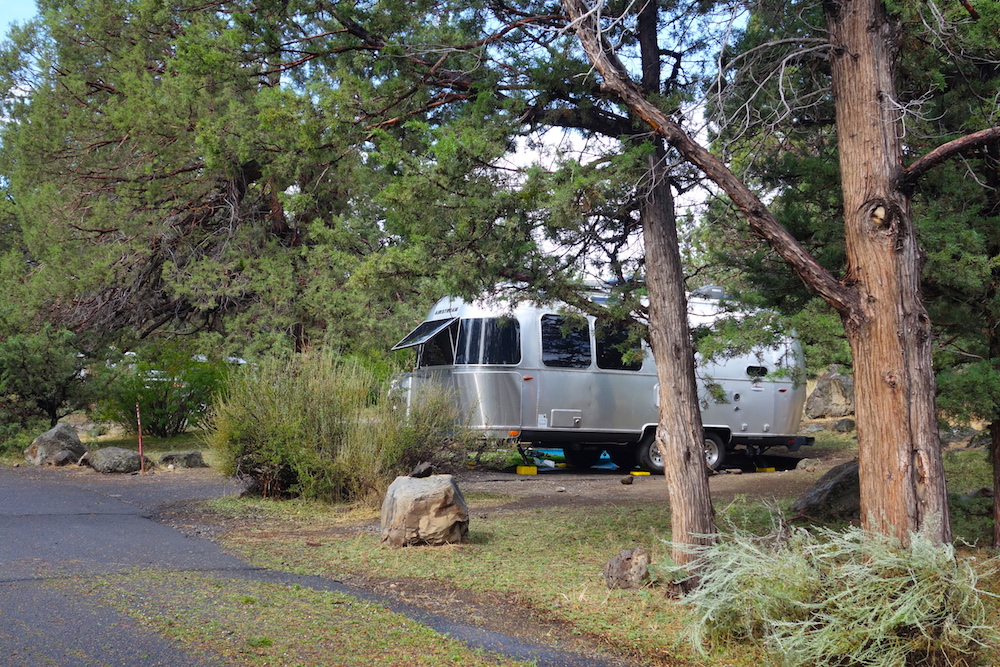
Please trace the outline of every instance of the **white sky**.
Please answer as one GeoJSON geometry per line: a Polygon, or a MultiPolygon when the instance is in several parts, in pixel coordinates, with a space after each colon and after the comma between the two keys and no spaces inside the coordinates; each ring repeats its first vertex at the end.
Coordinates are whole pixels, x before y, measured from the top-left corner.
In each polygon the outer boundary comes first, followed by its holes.
{"type": "Polygon", "coordinates": [[[0,31],[4,37],[10,24],[15,21],[23,22],[35,16],[36,12],[36,8],[34,0],[0,0],[0,31]]]}

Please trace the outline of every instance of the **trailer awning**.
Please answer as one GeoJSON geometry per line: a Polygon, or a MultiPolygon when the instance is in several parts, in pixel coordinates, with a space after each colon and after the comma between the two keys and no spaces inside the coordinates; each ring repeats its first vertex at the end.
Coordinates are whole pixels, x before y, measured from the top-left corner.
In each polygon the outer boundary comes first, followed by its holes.
{"type": "Polygon", "coordinates": [[[420,345],[426,342],[460,318],[451,318],[449,319],[426,321],[422,323],[405,337],[401,341],[391,348],[392,351],[420,345]]]}

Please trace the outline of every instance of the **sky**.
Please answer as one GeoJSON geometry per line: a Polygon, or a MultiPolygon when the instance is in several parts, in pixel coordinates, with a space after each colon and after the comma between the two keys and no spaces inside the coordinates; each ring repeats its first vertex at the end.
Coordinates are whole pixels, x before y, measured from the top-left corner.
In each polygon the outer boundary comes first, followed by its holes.
{"type": "Polygon", "coordinates": [[[0,31],[5,36],[11,22],[18,21],[23,22],[36,14],[36,9],[34,0],[0,0],[0,31]]]}

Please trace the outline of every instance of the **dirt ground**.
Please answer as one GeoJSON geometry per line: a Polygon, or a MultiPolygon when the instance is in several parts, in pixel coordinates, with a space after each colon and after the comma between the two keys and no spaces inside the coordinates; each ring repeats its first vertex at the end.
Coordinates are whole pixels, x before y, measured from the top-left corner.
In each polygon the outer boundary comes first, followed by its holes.
{"type": "MultiPolygon", "coordinates": [[[[545,507],[549,506],[632,502],[644,503],[667,502],[668,493],[662,476],[646,475],[629,475],[609,465],[607,469],[595,468],[586,471],[558,468],[539,468],[537,475],[520,475],[504,472],[471,470],[455,472],[459,487],[465,492],[484,492],[512,496],[517,499],[506,505],[507,509],[545,507]],[[631,482],[622,483],[630,476],[631,482]]],[[[807,457],[810,451],[793,454],[785,453],[764,456],[752,461],[738,455],[731,455],[724,470],[711,476],[709,482],[712,495],[717,505],[737,496],[760,498],[798,496],[814,484],[826,470],[851,459],[845,454],[826,454],[818,451],[819,457],[807,457]]]]}

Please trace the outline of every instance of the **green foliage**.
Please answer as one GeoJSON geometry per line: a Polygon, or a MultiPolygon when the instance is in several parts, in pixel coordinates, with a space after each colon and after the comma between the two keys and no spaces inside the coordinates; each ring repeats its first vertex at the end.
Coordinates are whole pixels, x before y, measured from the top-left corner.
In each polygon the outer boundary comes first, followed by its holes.
{"type": "Polygon", "coordinates": [[[25,427],[20,427],[14,423],[6,422],[4,412],[0,409],[0,423],[4,424],[0,429],[0,456],[16,456],[23,461],[22,453],[31,443],[36,436],[49,428],[45,422],[40,421],[25,427]]]}
{"type": "Polygon", "coordinates": [[[843,532],[788,529],[763,537],[739,531],[721,537],[716,544],[701,550],[697,563],[702,576],[701,585],[688,599],[692,609],[691,640],[701,647],[734,640],[760,639],[789,665],[899,667],[906,665],[966,664],[979,650],[1000,640],[986,610],[985,599],[989,594],[979,584],[999,571],[997,561],[957,560],[951,545],[935,545],[919,533],[911,536],[911,545],[905,549],[892,540],[851,528],[843,532]]]}
{"type": "Polygon", "coordinates": [[[137,432],[137,403],[141,416],[143,434],[159,437],[173,437],[179,435],[202,418],[213,395],[218,389],[229,370],[225,361],[192,354],[183,346],[168,345],[157,349],[151,348],[134,355],[125,355],[116,368],[108,373],[114,377],[104,398],[99,405],[98,414],[100,418],[117,423],[131,433],[137,432]]]}
{"type": "Polygon", "coordinates": [[[379,500],[391,479],[424,460],[441,461],[456,456],[463,459],[473,440],[461,427],[456,408],[445,394],[435,394],[403,411],[389,397],[386,382],[379,382],[370,370],[353,361],[341,361],[329,353],[269,358],[229,377],[207,420],[207,442],[221,453],[225,472],[248,480],[260,495],[279,497],[290,495],[329,501],[379,500]]]}
{"type": "Polygon", "coordinates": [[[60,418],[74,411],[88,407],[100,392],[102,382],[88,371],[88,357],[81,351],[80,338],[70,331],[56,328],[47,323],[36,331],[22,332],[0,331],[0,413],[5,424],[14,425],[19,429],[26,427],[42,418],[46,419],[53,427],[60,418]]]}

